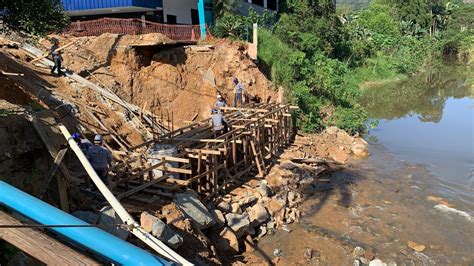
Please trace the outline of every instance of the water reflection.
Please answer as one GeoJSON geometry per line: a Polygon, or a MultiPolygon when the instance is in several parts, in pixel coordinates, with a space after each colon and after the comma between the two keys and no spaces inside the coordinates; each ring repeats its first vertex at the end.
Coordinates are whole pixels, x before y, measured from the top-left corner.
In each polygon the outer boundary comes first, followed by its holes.
{"type": "Polygon", "coordinates": [[[417,115],[421,122],[432,122],[437,123],[441,121],[446,101],[450,98],[458,99],[466,97],[474,97],[474,92],[471,84],[467,84],[468,75],[465,69],[461,68],[451,68],[446,67],[436,70],[432,70],[428,73],[422,73],[402,82],[389,84],[382,87],[370,89],[365,92],[362,98],[362,103],[367,109],[371,118],[392,120],[402,118],[408,115],[417,115]]]}
{"type": "Polygon", "coordinates": [[[474,164],[474,91],[471,72],[464,67],[444,67],[433,71],[425,72],[410,78],[402,82],[394,83],[377,88],[368,89],[363,95],[362,102],[368,110],[370,118],[380,120],[379,126],[369,133],[368,140],[376,140],[403,161],[425,164],[429,170],[440,179],[435,181],[453,196],[457,198],[474,194],[472,171],[474,164]]]}

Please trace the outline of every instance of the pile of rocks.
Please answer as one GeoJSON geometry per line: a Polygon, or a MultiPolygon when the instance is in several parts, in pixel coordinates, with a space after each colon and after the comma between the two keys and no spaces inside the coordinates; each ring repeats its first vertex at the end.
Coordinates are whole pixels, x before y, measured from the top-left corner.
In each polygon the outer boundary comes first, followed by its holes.
{"type": "Polygon", "coordinates": [[[354,260],[355,259],[353,263],[354,266],[364,265],[375,266],[396,266],[397,264],[396,262],[392,261],[390,261],[386,263],[381,260],[376,258],[375,253],[371,250],[365,250],[364,248],[360,247],[356,247],[353,251],[352,256],[353,254],[354,260]]]}

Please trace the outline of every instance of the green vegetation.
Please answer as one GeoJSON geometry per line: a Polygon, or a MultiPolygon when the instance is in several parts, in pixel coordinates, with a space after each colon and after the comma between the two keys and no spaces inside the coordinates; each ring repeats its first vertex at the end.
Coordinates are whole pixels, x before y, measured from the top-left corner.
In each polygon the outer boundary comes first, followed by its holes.
{"type": "Polygon", "coordinates": [[[374,0],[365,10],[351,11],[349,7],[337,11],[331,0],[287,0],[280,2],[281,13],[278,18],[272,20],[269,14],[259,16],[254,13],[244,18],[231,9],[226,10],[217,21],[214,29],[216,35],[223,37],[244,38],[245,29],[255,22],[259,22],[259,62],[262,68],[277,86],[282,86],[287,89],[287,99],[300,107],[297,117],[300,128],[306,131],[317,131],[329,126],[335,125],[351,133],[364,132],[367,115],[365,110],[358,103],[361,92],[360,86],[365,82],[397,78],[413,74],[426,64],[446,54],[456,55],[472,46],[472,20],[474,16],[474,6],[442,0],[374,0]]]}
{"type": "Polygon", "coordinates": [[[37,35],[45,35],[52,32],[61,30],[69,24],[69,17],[63,12],[63,8],[60,0],[1,0],[0,8],[3,8],[4,13],[3,18],[3,22],[7,29],[23,31],[30,34],[37,35]]]}

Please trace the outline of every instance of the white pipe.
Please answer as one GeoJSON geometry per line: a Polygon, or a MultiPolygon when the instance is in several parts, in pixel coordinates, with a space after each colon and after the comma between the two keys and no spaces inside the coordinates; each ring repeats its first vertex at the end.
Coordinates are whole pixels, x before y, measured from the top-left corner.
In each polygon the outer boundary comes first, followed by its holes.
{"type": "Polygon", "coordinates": [[[164,257],[182,265],[193,265],[159,240],[144,230],[125,209],[117,199],[99,177],[84,154],[71,135],[65,126],[59,125],[60,130],[68,142],[71,148],[74,152],[92,180],[102,194],[119,216],[131,229],[129,229],[134,235],[164,257]]]}

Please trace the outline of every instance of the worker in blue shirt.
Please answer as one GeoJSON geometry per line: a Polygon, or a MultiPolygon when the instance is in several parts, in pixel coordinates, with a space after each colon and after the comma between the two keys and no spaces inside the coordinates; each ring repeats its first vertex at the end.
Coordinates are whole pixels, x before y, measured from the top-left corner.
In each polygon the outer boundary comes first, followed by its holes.
{"type": "Polygon", "coordinates": [[[223,114],[216,109],[214,107],[211,112],[211,120],[212,130],[215,132],[219,132],[223,131],[223,133],[227,133],[228,131],[228,124],[223,115],[223,114]]]}
{"type": "Polygon", "coordinates": [[[112,160],[112,156],[110,151],[103,146],[103,139],[101,135],[96,135],[94,138],[94,145],[87,150],[86,156],[93,168],[101,179],[107,186],[108,183],[108,171],[111,166],[112,160]]]}
{"type": "Polygon", "coordinates": [[[73,136],[72,137],[76,142],[80,148],[81,150],[86,156],[87,152],[93,145],[90,141],[84,138],[79,134],[81,133],[75,133],[71,135],[73,136]]]}
{"type": "Polygon", "coordinates": [[[227,105],[223,97],[219,94],[218,96],[217,94],[217,101],[215,103],[213,108],[217,109],[218,110],[222,113],[224,113],[224,110],[221,109],[221,107],[227,107],[227,105]]]}
{"type": "Polygon", "coordinates": [[[233,80],[234,86],[235,84],[234,91],[234,107],[237,107],[237,103],[239,103],[239,107],[242,107],[243,101],[243,94],[244,88],[237,78],[234,78],[233,80]]]}

